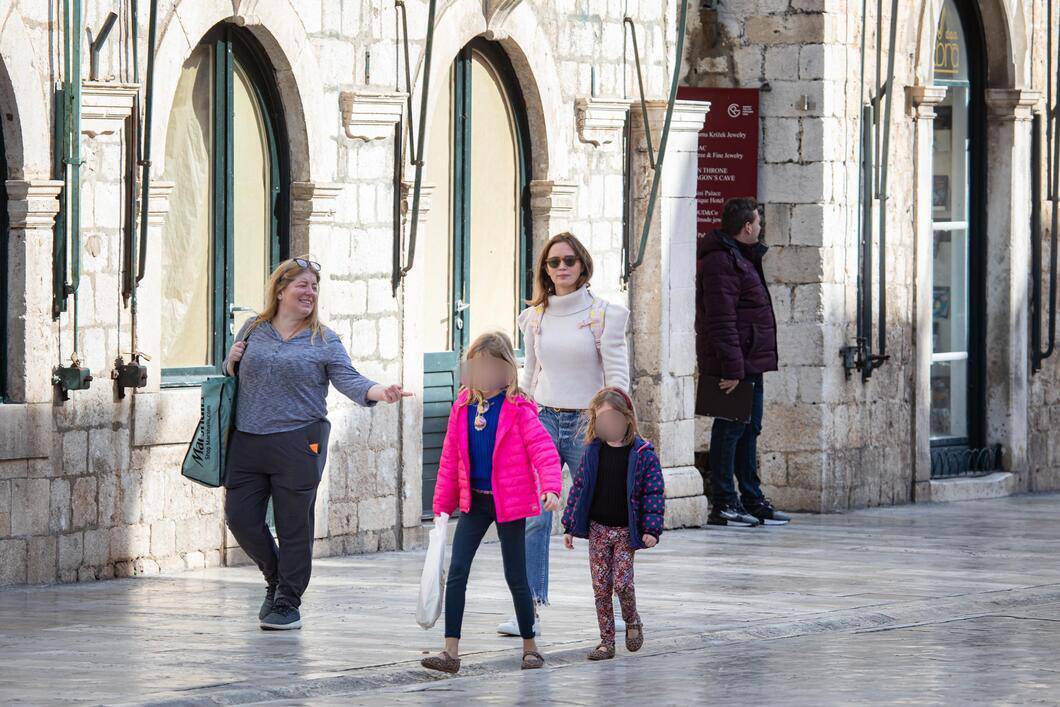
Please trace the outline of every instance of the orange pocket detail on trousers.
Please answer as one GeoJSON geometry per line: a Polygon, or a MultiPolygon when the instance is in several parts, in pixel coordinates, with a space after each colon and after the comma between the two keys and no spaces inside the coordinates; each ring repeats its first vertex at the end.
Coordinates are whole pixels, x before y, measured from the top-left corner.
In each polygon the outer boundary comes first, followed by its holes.
{"type": "Polygon", "coordinates": [[[314,442],[309,444],[309,448],[314,454],[318,454],[319,452],[319,444],[314,442]]]}

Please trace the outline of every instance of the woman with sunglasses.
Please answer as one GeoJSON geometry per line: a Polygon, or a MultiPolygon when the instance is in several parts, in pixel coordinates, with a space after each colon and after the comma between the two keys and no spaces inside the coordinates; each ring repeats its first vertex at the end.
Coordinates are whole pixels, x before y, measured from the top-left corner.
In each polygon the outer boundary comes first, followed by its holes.
{"type": "MultiPolygon", "coordinates": [[[[554,236],[545,244],[535,266],[533,298],[518,320],[524,335],[525,364],[521,386],[538,403],[540,419],[549,433],[570,473],[577,471],[584,451],[584,413],[594,395],[603,387],[610,386],[628,391],[630,384],[627,332],[629,312],[625,307],[596,298],[587,288],[593,273],[592,257],[582,243],[568,231],[554,236]]],[[[528,578],[536,607],[548,604],[548,560],[553,517],[551,512],[543,511],[538,516],[527,519],[525,534],[528,578]]],[[[513,618],[496,629],[502,634],[519,635],[517,621],[513,618]]],[[[541,626],[535,618],[535,634],[541,626]]]]}
{"type": "Polygon", "coordinates": [[[355,371],[339,336],[318,321],[320,264],[303,257],[285,261],[273,272],[267,285],[264,311],[244,324],[224,363],[225,374],[239,376],[235,429],[230,440],[227,458],[225,512],[227,524],[241,547],[265,575],[267,593],[258,615],[261,629],[283,630],[301,628],[299,605],[310,578],[314,532],[314,510],[316,494],[326,460],[330,424],[327,419],[326,397],[330,384],[358,404],[369,407],[378,402],[393,403],[408,395],[399,385],[379,385],[355,371]],[[271,496],[279,549],[266,522],[267,505],[271,496]]]}

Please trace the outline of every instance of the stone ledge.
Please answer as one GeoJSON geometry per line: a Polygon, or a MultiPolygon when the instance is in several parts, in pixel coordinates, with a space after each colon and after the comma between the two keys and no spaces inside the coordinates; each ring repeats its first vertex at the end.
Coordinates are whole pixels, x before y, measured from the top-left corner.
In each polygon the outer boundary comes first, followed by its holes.
{"type": "Polygon", "coordinates": [[[33,458],[49,458],[53,444],[51,410],[51,404],[0,404],[0,460],[11,460],[33,458]]]}
{"type": "Polygon", "coordinates": [[[1009,472],[996,472],[985,476],[977,477],[961,477],[949,479],[936,479],[928,482],[928,501],[933,502],[946,502],[963,501],[996,498],[1012,495],[1018,491],[1018,478],[1016,474],[1009,472]]]}
{"type": "Polygon", "coordinates": [[[685,527],[699,527],[705,524],[709,511],[708,500],[703,494],[681,498],[667,499],[664,523],[666,530],[685,527]]]}
{"type": "Polygon", "coordinates": [[[194,387],[163,390],[158,393],[141,393],[134,396],[134,434],[132,442],[134,447],[140,447],[169,444],[177,444],[186,445],[190,442],[200,415],[200,388],[194,387]]]}
{"type": "Polygon", "coordinates": [[[664,468],[663,473],[665,483],[667,503],[671,499],[676,499],[688,497],[702,496],[704,492],[703,477],[695,466],[682,466],[684,467],[664,468]]]}

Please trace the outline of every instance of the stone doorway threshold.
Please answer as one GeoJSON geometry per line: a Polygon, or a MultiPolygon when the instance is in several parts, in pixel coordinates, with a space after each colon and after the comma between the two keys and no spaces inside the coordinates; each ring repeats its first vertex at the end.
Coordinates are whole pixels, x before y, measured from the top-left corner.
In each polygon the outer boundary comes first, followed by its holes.
{"type": "Polygon", "coordinates": [[[1013,472],[995,472],[987,475],[972,477],[959,477],[944,479],[933,479],[928,484],[928,493],[926,498],[918,499],[927,502],[945,502],[977,500],[1006,497],[1018,493],[1018,478],[1013,472]]]}

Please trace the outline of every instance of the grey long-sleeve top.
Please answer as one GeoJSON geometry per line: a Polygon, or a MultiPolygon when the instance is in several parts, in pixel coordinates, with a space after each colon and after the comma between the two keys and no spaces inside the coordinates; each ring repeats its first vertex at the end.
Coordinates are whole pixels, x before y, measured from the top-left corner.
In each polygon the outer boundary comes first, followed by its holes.
{"type": "MultiPolygon", "coordinates": [[[[236,427],[239,431],[252,434],[270,434],[298,429],[325,418],[327,413],[326,400],[329,382],[342,393],[362,406],[374,406],[376,402],[367,400],[367,393],[376,383],[354,369],[348,354],[338,335],[327,327],[323,327],[323,336],[312,338],[310,330],[303,330],[285,342],[270,323],[266,322],[256,327],[251,333],[238,368],[238,393],[236,409],[236,427]]],[[[249,322],[240,329],[237,341],[242,339],[249,326],[249,322]]]]}

